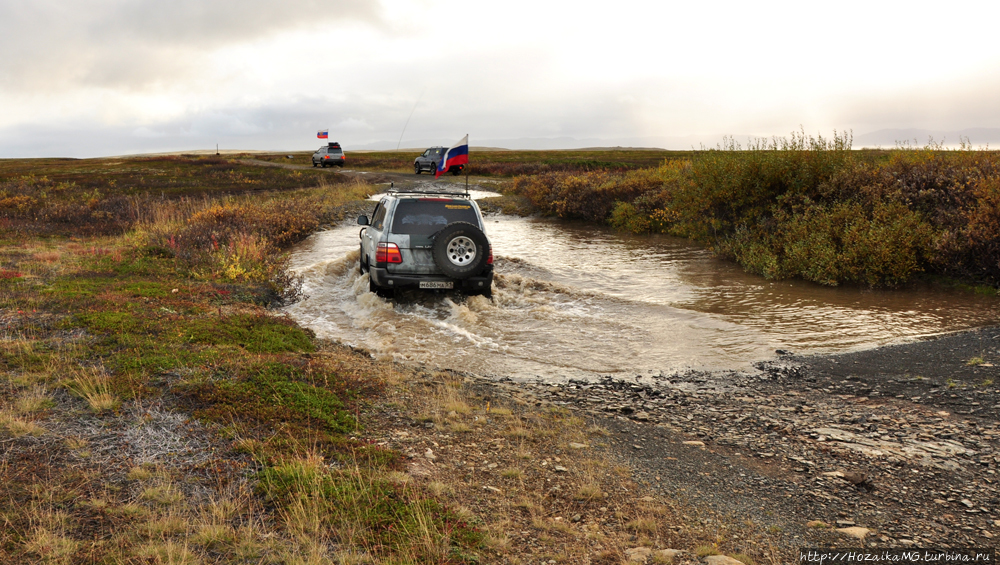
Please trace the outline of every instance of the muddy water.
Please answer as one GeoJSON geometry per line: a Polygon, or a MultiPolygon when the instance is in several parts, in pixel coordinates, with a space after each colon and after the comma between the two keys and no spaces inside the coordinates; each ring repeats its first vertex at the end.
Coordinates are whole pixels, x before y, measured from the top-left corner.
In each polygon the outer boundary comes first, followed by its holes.
{"type": "Polygon", "coordinates": [[[320,335],[398,359],[499,377],[554,380],[668,373],[686,369],[748,369],[753,361],[774,358],[778,348],[800,354],[854,350],[907,341],[956,330],[1000,323],[1000,299],[927,287],[890,291],[825,287],[797,281],[770,282],[748,274],[684,240],[661,236],[631,236],[596,227],[569,224],[552,220],[489,216],[487,230],[497,256],[494,300],[450,294],[406,293],[389,302],[367,292],[368,280],[357,268],[358,226],[345,226],[314,235],[293,252],[292,267],[303,276],[306,299],[287,308],[287,313],[320,335]]]}

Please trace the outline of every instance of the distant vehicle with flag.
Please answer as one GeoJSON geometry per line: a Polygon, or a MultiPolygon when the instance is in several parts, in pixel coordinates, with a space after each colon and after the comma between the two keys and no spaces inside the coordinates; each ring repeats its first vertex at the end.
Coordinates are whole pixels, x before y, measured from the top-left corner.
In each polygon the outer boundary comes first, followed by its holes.
{"type": "Polygon", "coordinates": [[[434,172],[436,178],[447,172],[457,175],[464,171],[468,163],[468,134],[450,148],[439,146],[429,148],[414,160],[414,172],[419,175],[422,171],[434,172]]]}
{"type": "Polygon", "coordinates": [[[312,156],[312,163],[313,167],[320,166],[324,168],[331,166],[336,166],[343,167],[346,161],[346,157],[339,142],[331,142],[325,146],[321,146],[312,156]]]}

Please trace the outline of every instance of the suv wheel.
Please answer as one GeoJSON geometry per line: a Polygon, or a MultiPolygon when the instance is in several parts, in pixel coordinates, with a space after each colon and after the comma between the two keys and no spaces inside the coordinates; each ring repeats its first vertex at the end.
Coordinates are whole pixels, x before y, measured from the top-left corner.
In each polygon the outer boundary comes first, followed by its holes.
{"type": "Polygon", "coordinates": [[[373,293],[382,298],[388,299],[392,299],[394,296],[394,289],[385,288],[377,285],[369,278],[369,290],[373,293]]]}
{"type": "Polygon", "coordinates": [[[442,272],[447,276],[458,279],[466,279],[480,273],[485,266],[488,256],[488,242],[484,233],[475,225],[465,222],[456,222],[449,225],[436,234],[432,247],[432,256],[435,263],[442,272]]]}
{"type": "Polygon", "coordinates": [[[422,170],[419,164],[415,163],[414,166],[414,172],[416,175],[420,175],[422,170]]]}

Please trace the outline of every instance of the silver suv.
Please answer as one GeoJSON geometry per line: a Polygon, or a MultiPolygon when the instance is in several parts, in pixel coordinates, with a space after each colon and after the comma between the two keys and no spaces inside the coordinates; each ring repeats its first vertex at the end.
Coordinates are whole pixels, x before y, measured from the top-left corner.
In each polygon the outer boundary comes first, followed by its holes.
{"type": "Polygon", "coordinates": [[[346,160],[343,150],[338,142],[332,142],[325,146],[321,146],[312,156],[312,163],[313,167],[320,166],[324,168],[328,166],[336,166],[343,167],[346,160]]]}
{"type": "MultiPolygon", "coordinates": [[[[441,160],[448,149],[439,145],[428,149],[414,160],[414,172],[418,175],[425,170],[431,173],[435,173],[441,160]]],[[[465,169],[466,164],[450,166],[448,171],[454,175],[458,175],[465,169]]]]}
{"type": "Polygon", "coordinates": [[[433,192],[389,192],[377,204],[370,219],[366,214],[358,217],[358,225],[365,226],[360,233],[360,270],[369,274],[370,290],[384,297],[392,297],[396,289],[453,289],[468,293],[492,297],[493,263],[492,247],[485,233],[482,215],[475,201],[466,194],[433,192]]]}

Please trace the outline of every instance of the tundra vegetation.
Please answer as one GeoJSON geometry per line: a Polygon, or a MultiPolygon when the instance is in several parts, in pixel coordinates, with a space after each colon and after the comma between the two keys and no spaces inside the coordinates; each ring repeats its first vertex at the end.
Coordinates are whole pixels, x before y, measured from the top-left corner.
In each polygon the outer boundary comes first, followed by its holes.
{"type": "Polygon", "coordinates": [[[272,308],[297,297],[297,281],[286,272],[286,248],[316,230],[353,213],[374,187],[337,174],[258,166],[212,157],[183,156],[92,160],[0,160],[0,562],[182,564],[218,563],[361,564],[577,562],[619,563],[627,547],[718,546],[732,552],[747,551],[750,538],[757,558],[779,562],[765,530],[737,524],[702,528],[665,501],[640,496],[628,470],[599,451],[603,433],[566,412],[486,398],[468,389],[460,376],[401,366],[319,339],[272,308]],[[421,437],[427,446],[446,439],[457,448],[447,466],[434,464],[435,455],[386,447],[421,437]]]}
{"type": "MultiPolygon", "coordinates": [[[[471,147],[472,154],[468,170],[470,175],[478,177],[508,177],[549,173],[573,173],[603,171],[620,173],[632,170],[657,167],[665,158],[674,159],[688,158],[695,152],[642,149],[557,150],[533,151],[479,150],[471,147]]],[[[373,171],[412,173],[414,159],[419,153],[403,151],[369,151],[355,152],[346,150],[348,168],[373,171]]],[[[289,154],[245,154],[243,158],[310,166],[312,153],[290,153],[292,158],[288,159],[289,154]]]]}
{"type": "Polygon", "coordinates": [[[3,162],[0,195],[3,246],[0,303],[2,310],[0,436],[5,448],[0,463],[0,561],[71,563],[323,562],[340,546],[391,562],[427,562],[428,551],[452,557],[477,546],[482,534],[434,498],[385,477],[398,467],[399,455],[347,436],[359,429],[360,398],[379,396],[385,385],[381,370],[368,357],[337,348],[322,354],[312,334],[267,308],[294,297],[296,286],[284,269],[284,248],[333,220],[341,205],[368,196],[370,186],[325,175],[234,165],[222,160],[172,157],[117,161],[3,162]]]}
{"type": "Polygon", "coordinates": [[[731,140],[714,150],[700,151],[685,159],[667,158],[659,166],[625,171],[578,171],[516,176],[506,190],[526,198],[545,215],[604,223],[636,233],[664,233],[705,242],[721,255],[733,259],[749,271],[773,279],[798,277],[826,285],[853,283],[872,286],[892,286],[906,283],[922,272],[994,287],[1000,286],[1000,152],[969,148],[947,151],[932,145],[922,149],[852,150],[849,134],[825,138],[794,134],[790,138],[754,141],[746,148],[731,140]]]}
{"type": "MultiPolygon", "coordinates": [[[[95,160],[0,160],[0,552],[0,562],[93,563],[338,563],[621,562],[629,546],[676,547],[737,555],[743,562],[781,563],[786,557],[767,524],[699,523],[701,510],[643,496],[628,468],[600,450],[604,433],[564,411],[485,398],[454,375],[398,365],[319,339],[273,309],[299,295],[296,280],[286,270],[286,248],[318,229],[351,215],[373,187],[336,173],[252,165],[246,158],[180,156],[95,160]],[[436,441],[456,447],[445,463],[436,441]],[[434,449],[406,453],[409,442],[434,449]]],[[[825,139],[796,135],[743,148],[733,143],[708,151],[485,152],[474,159],[472,174],[500,177],[499,187],[548,215],[602,223],[638,233],[665,233],[701,241],[767,278],[799,277],[825,284],[898,285],[923,272],[996,286],[1000,281],[1000,158],[994,151],[923,149],[852,151],[848,135],[825,139]]],[[[350,167],[408,171],[413,155],[348,153],[350,167]]]]}

